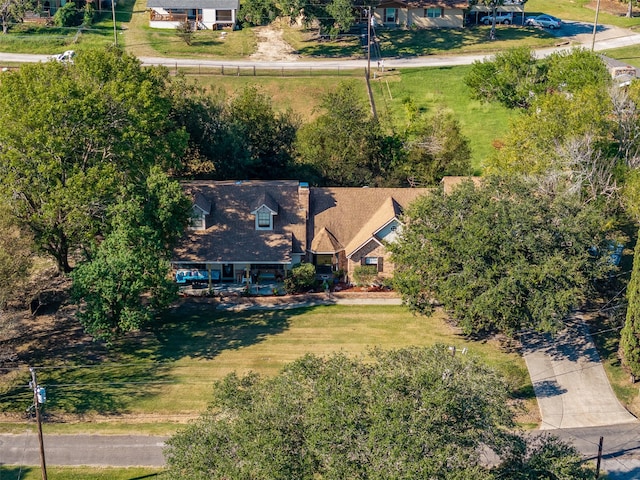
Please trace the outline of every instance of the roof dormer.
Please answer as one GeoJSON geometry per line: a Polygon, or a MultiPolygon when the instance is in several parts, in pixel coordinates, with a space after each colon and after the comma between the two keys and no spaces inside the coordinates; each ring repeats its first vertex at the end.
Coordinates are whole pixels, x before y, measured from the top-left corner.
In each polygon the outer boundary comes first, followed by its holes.
{"type": "Polygon", "coordinates": [[[278,205],[269,194],[265,193],[260,200],[258,206],[250,213],[255,215],[255,230],[274,230],[274,218],[278,213],[278,205]]]}
{"type": "Polygon", "coordinates": [[[189,228],[193,230],[206,230],[206,216],[210,214],[211,210],[211,202],[207,199],[200,193],[196,193],[194,199],[194,203],[192,207],[192,211],[190,223],[189,228]]]}

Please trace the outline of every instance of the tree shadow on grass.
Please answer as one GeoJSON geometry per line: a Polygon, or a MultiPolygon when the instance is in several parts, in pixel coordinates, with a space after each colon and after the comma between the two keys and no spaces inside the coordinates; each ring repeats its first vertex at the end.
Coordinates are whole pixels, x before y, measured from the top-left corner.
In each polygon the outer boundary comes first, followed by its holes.
{"type": "Polygon", "coordinates": [[[268,337],[282,333],[289,328],[291,317],[302,314],[310,308],[303,308],[292,310],[264,310],[237,312],[215,311],[212,306],[202,303],[189,305],[188,310],[178,308],[154,325],[152,332],[158,343],[154,354],[159,361],[174,361],[185,357],[211,359],[226,350],[235,350],[262,342],[268,337]]]}
{"type": "Polygon", "coordinates": [[[33,474],[35,479],[35,471],[40,469],[39,468],[26,466],[4,465],[0,464],[0,479],[5,480],[16,479],[20,479],[25,478],[25,476],[33,474]]]}
{"type": "MultiPolygon", "coordinates": [[[[476,47],[485,51],[487,47],[491,47],[493,42],[488,40],[490,27],[477,27],[461,29],[424,29],[418,30],[396,29],[382,30],[379,35],[381,52],[383,57],[396,57],[419,56],[450,52],[464,48],[472,49],[476,47]]],[[[547,39],[552,36],[548,33],[531,27],[509,26],[499,26],[497,33],[497,40],[518,42],[527,39],[547,39]]]]}
{"type": "MultiPolygon", "coordinates": [[[[135,356],[119,350],[116,341],[111,348],[87,335],[73,316],[74,308],[68,305],[50,314],[33,317],[27,314],[22,319],[23,326],[16,337],[4,340],[18,353],[6,367],[0,371],[0,412],[20,412],[26,420],[33,404],[33,391],[30,387],[31,375],[28,367],[34,367],[39,385],[45,387],[47,398],[42,410],[45,421],[55,421],[60,419],[60,414],[84,414],[93,413],[104,414],[125,413],[132,401],[146,396],[155,395],[165,383],[171,381],[164,366],[150,363],[141,355],[135,356]]],[[[128,342],[135,341],[138,334],[129,336],[128,342]]]]}
{"type": "Polygon", "coordinates": [[[173,362],[185,358],[212,359],[225,350],[234,350],[261,342],[270,336],[279,334],[288,328],[292,317],[303,313],[308,309],[265,311],[225,312],[215,310],[215,303],[200,303],[196,301],[186,303],[163,316],[146,330],[126,335],[109,347],[85,334],[70,312],[64,309],[58,312],[50,328],[30,333],[28,341],[19,346],[23,351],[17,360],[10,378],[0,371],[0,411],[21,412],[28,419],[27,411],[33,403],[33,390],[29,387],[30,375],[27,365],[36,367],[38,383],[46,388],[47,400],[42,410],[45,421],[51,422],[63,420],[66,414],[79,415],[94,414],[109,415],[130,413],[131,406],[161,395],[168,385],[177,383],[173,362]]]}

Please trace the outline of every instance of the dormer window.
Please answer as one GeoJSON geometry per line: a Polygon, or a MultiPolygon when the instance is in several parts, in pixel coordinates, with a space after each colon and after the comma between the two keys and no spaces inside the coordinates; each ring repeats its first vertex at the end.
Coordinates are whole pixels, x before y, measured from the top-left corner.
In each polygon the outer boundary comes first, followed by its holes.
{"type": "Polygon", "coordinates": [[[255,211],[256,219],[256,230],[273,230],[273,220],[274,212],[264,205],[255,211]]]}
{"type": "Polygon", "coordinates": [[[190,221],[189,228],[193,230],[204,230],[206,225],[205,218],[205,213],[200,207],[193,205],[192,212],[190,221]]]}
{"type": "Polygon", "coordinates": [[[274,216],[278,214],[279,206],[268,193],[264,192],[255,204],[256,208],[251,212],[255,217],[255,226],[256,230],[274,230],[274,216]]]}
{"type": "Polygon", "coordinates": [[[212,205],[211,202],[199,193],[194,194],[194,203],[192,207],[189,229],[194,230],[206,230],[206,216],[210,214],[212,205]]]}
{"type": "Polygon", "coordinates": [[[269,210],[265,208],[262,209],[257,212],[257,218],[258,228],[271,228],[271,218],[272,218],[269,210]]]}

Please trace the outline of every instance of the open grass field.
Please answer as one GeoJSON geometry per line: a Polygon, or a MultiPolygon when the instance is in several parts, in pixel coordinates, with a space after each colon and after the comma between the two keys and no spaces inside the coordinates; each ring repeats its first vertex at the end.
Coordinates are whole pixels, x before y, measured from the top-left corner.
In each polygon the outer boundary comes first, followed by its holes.
{"type": "MultiPolygon", "coordinates": [[[[470,99],[469,91],[463,80],[471,66],[395,69],[386,71],[384,75],[371,82],[378,113],[382,121],[392,125],[398,132],[406,128],[407,119],[406,102],[410,99],[419,110],[428,113],[440,108],[452,111],[461,123],[465,134],[470,141],[473,167],[476,173],[480,172],[483,161],[493,150],[492,143],[507,131],[510,118],[518,113],[493,103],[489,104],[470,99]]],[[[357,82],[360,86],[361,100],[368,103],[364,76],[355,77],[345,74],[340,76],[330,75],[318,75],[314,73],[308,76],[279,77],[219,75],[192,75],[198,83],[212,90],[222,90],[228,96],[248,85],[255,85],[271,99],[275,109],[281,111],[292,109],[305,123],[320,113],[319,106],[323,95],[344,81],[357,82]]]]}
{"type": "Polygon", "coordinates": [[[627,63],[640,69],[640,47],[636,46],[630,46],[606,51],[605,54],[611,57],[627,63]]]}
{"type": "MultiPolygon", "coordinates": [[[[412,345],[425,346],[439,343],[468,349],[469,355],[476,355],[503,373],[515,397],[534,405],[531,383],[522,358],[516,353],[506,351],[495,341],[472,341],[462,336],[438,314],[428,318],[414,315],[401,306],[322,306],[290,310],[219,312],[208,302],[189,301],[176,309],[152,329],[121,341],[108,350],[81,335],[73,321],[67,320],[66,327],[55,321],[56,332],[41,336],[20,348],[29,348],[34,365],[38,365],[38,381],[47,388],[45,433],[67,433],[90,430],[94,432],[117,433],[134,423],[137,432],[165,434],[175,431],[177,424],[195,416],[207,407],[214,381],[231,372],[245,373],[250,371],[273,376],[286,364],[307,353],[324,355],[338,350],[355,355],[366,355],[369,348],[377,347],[388,349],[412,345]]],[[[0,412],[24,412],[33,399],[27,384],[29,373],[23,368],[4,374],[1,385],[0,412]]],[[[2,423],[3,431],[24,431],[26,423],[2,423]]]]}
{"type": "MultiPolygon", "coordinates": [[[[595,18],[595,11],[597,0],[530,0],[526,3],[525,10],[527,15],[536,15],[540,13],[545,13],[553,15],[564,20],[572,20],[593,23],[595,18]]],[[[612,25],[625,28],[640,29],[640,17],[626,18],[623,13],[626,12],[626,2],[621,2],[617,0],[601,0],[598,18],[598,23],[612,25]]]]}

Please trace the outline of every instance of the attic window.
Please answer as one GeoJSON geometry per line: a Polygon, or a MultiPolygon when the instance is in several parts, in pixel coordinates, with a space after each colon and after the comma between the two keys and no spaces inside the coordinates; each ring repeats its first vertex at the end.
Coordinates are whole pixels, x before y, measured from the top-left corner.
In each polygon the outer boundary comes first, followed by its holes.
{"type": "Polygon", "coordinates": [[[194,205],[192,209],[189,226],[189,229],[194,230],[205,230],[206,226],[205,216],[205,212],[200,208],[194,205]]]}
{"type": "Polygon", "coordinates": [[[271,225],[271,216],[269,211],[265,209],[262,209],[258,211],[257,217],[258,227],[261,228],[269,228],[271,225]]]}
{"type": "Polygon", "coordinates": [[[255,212],[256,216],[256,230],[273,230],[273,215],[271,210],[265,206],[262,206],[255,212]]]}

